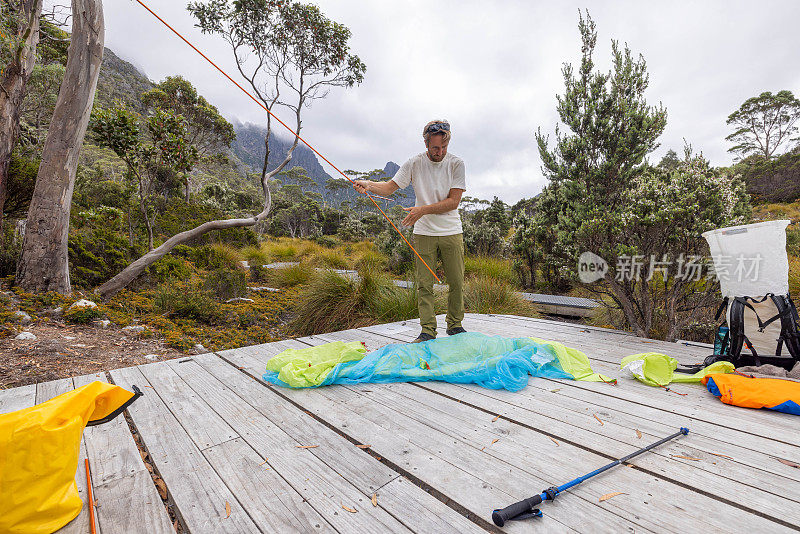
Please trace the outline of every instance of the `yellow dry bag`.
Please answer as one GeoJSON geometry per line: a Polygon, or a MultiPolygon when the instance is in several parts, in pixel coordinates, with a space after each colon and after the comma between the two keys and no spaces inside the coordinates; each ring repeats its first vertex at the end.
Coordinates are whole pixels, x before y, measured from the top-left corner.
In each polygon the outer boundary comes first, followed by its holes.
{"type": "Polygon", "coordinates": [[[0,416],[0,512],[0,533],[19,533],[34,534],[55,532],[80,514],[82,506],[75,481],[81,436],[85,426],[108,421],[120,413],[141,394],[138,390],[135,394],[112,384],[96,381],[37,405],[0,416]]]}

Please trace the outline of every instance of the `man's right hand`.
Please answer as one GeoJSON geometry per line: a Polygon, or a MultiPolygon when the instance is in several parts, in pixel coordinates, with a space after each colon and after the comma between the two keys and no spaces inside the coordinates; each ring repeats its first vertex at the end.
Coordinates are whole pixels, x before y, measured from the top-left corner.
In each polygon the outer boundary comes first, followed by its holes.
{"type": "Polygon", "coordinates": [[[369,189],[371,182],[367,180],[355,180],[353,186],[357,193],[362,194],[366,194],[369,189]]]}

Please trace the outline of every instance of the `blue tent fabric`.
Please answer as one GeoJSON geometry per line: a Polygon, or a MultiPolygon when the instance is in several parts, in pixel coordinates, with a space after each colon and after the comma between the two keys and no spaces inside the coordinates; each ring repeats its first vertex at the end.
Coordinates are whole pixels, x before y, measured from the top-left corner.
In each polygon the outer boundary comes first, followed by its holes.
{"type": "MultiPolygon", "coordinates": [[[[565,379],[584,379],[591,371],[586,357],[580,352],[557,343],[530,338],[509,338],[470,332],[415,344],[391,344],[369,353],[358,359],[336,363],[322,380],[313,383],[289,384],[280,379],[275,365],[262,376],[266,382],[285,387],[316,387],[337,384],[408,382],[437,380],[454,383],[473,383],[487,388],[519,391],[527,385],[529,376],[565,379]],[[577,368],[581,375],[576,377],[571,372],[577,368]]],[[[307,365],[312,368],[311,360],[302,360],[302,352],[310,349],[294,350],[291,363],[284,355],[280,365],[292,365],[301,370],[307,365]]]]}

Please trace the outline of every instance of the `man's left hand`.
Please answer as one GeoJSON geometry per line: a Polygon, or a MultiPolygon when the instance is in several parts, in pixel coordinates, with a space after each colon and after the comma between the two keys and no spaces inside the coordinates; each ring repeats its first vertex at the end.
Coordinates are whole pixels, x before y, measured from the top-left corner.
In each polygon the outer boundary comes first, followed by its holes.
{"type": "Polygon", "coordinates": [[[407,227],[412,226],[416,222],[424,215],[426,214],[424,207],[420,206],[421,207],[411,207],[403,208],[408,214],[404,219],[401,224],[407,227]]]}

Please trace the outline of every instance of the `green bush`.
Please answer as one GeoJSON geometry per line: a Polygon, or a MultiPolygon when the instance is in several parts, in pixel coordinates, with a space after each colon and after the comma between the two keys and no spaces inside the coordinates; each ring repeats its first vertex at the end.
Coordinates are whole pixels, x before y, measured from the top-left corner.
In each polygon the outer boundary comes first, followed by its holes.
{"type": "Polygon", "coordinates": [[[313,236],[312,240],[319,245],[328,248],[335,248],[340,245],[340,242],[336,239],[330,236],[326,235],[318,235],[314,237],[313,236]]]}
{"type": "MultiPolygon", "coordinates": [[[[21,249],[21,240],[14,239],[14,232],[10,225],[6,225],[4,236],[4,246],[0,248],[0,277],[14,275],[16,271],[16,265],[21,249]]],[[[0,231],[4,231],[1,227],[0,231]]]]}
{"type": "Polygon", "coordinates": [[[64,318],[67,322],[75,324],[88,324],[97,319],[100,319],[103,315],[103,311],[99,306],[95,307],[83,306],[78,307],[68,308],[64,313],[64,318]]]}
{"type": "Polygon", "coordinates": [[[190,319],[207,324],[216,324],[224,318],[224,314],[219,304],[210,297],[205,291],[191,286],[169,285],[160,287],[154,298],[154,304],[157,309],[171,317],[190,319]]]}
{"type": "Polygon", "coordinates": [[[86,227],[72,229],[68,238],[69,262],[70,266],[70,278],[74,287],[87,288],[96,286],[108,280],[122,270],[144,251],[138,247],[131,247],[128,238],[123,232],[101,226],[90,228],[86,227]]]}
{"type": "Polygon", "coordinates": [[[312,263],[313,263],[322,267],[336,269],[349,269],[349,264],[347,259],[337,252],[332,250],[325,250],[313,256],[312,263]]]}
{"type": "MultiPolygon", "coordinates": [[[[169,200],[163,208],[163,212],[158,215],[155,222],[155,234],[164,238],[168,238],[178,233],[195,227],[205,222],[218,219],[225,219],[226,215],[220,209],[192,203],[188,204],[182,199],[176,197],[169,200]]],[[[189,245],[198,245],[216,243],[224,243],[236,246],[256,246],[258,242],[256,234],[249,228],[231,228],[223,230],[216,230],[195,238],[189,245]]]]}
{"type": "Polygon", "coordinates": [[[222,245],[202,245],[204,246],[192,247],[190,251],[181,251],[181,253],[186,253],[191,261],[197,268],[207,270],[213,270],[225,268],[233,269],[239,267],[242,256],[234,249],[228,246],[222,245]]]}
{"type": "Polygon", "coordinates": [[[204,289],[219,301],[225,301],[234,298],[247,296],[246,273],[240,270],[226,269],[218,269],[208,274],[204,283],[204,289]]]}
{"type": "Polygon", "coordinates": [[[267,281],[269,277],[269,273],[270,269],[258,264],[251,264],[249,271],[249,278],[251,282],[263,282],[267,281]]]}
{"type": "Polygon", "coordinates": [[[172,280],[186,280],[192,276],[192,265],[184,259],[169,255],[162,258],[149,267],[151,276],[155,281],[163,283],[172,280]]]}

